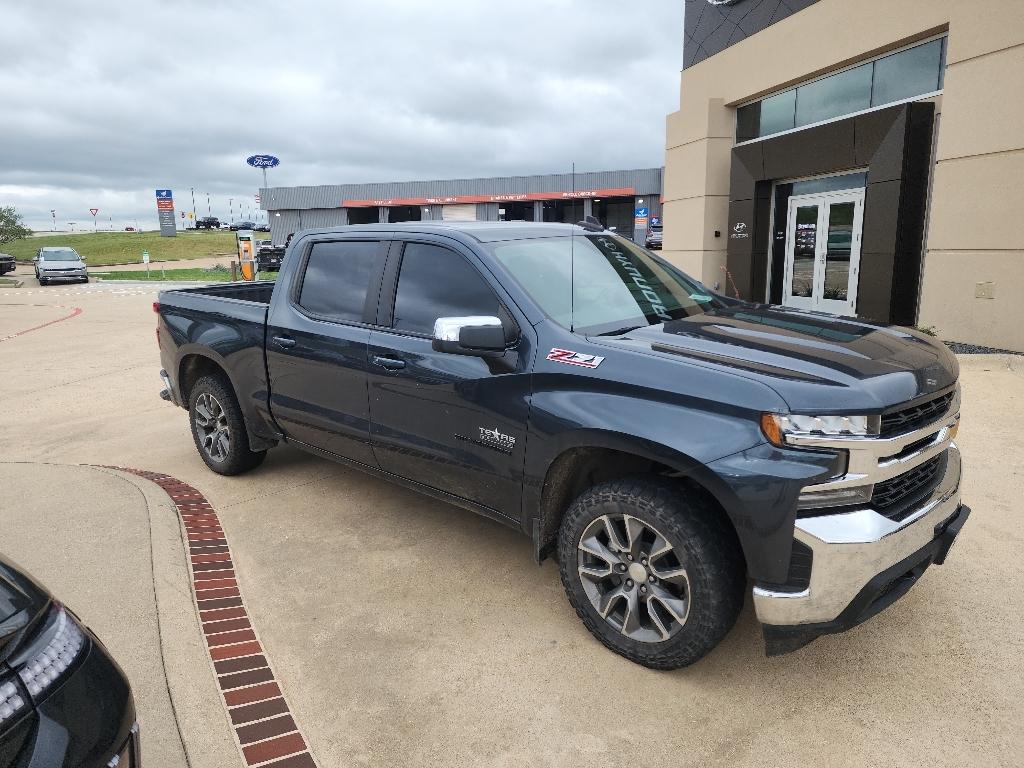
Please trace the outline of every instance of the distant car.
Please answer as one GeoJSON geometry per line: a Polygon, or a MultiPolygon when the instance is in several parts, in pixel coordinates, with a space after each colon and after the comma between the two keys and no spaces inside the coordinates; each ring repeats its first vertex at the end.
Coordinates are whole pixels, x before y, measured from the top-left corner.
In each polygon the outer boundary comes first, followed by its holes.
{"type": "Polygon", "coordinates": [[[132,693],[126,676],[93,633],[70,610],[52,598],[47,590],[4,558],[0,556],[0,758],[5,766],[121,766],[125,768],[141,768],[139,733],[132,693]]]}
{"type": "Polygon", "coordinates": [[[131,226],[128,226],[124,228],[125,233],[126,232],[136,232],[135,228],[131,226]]]}
{"type": "Polygon", "coordinates": [[[248,230],[255,230],[256,226],[255,222],[249,221],[231,222],[230,229],[231,231],[248,230]]]}
{"type": "Polygon", "coordinates": [[[86,264],[80,255],[73,249],[69,247],[44,247],[39,249],[34,260],[36,278],[42,286],[54,281],[89,281],[86,264]]]}
{"type": "Polygon", "coordinates": [[[197,229],[220,229],[221,223],[217,217],[207,216],[208,217],[203,217],[197,220],[195,227],[197,229]]]}
{"type": "Polygon", "coordinates": [[[269,224],[259,224],[254,227],[254,231],[265,232],[271,232],[269,224]]]}
{"type": "Polygon", "coordinates": [[[0,275],[15,271],[16,265],[14,257],[7,254],[0,253],[0,275]]]}
{"type": "Polygon", "coordinates": [[[662,247],[663,233],[661,225],[652,225],[649,230],[645,240],[645,246],[651,250],[660,250],[662,247]]]}

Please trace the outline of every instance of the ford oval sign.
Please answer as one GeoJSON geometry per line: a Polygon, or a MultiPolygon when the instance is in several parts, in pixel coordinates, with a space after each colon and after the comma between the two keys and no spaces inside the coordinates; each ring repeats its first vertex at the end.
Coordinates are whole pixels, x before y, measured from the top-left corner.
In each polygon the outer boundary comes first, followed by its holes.
{"type": "Polygon", "coordinates": [[[280,162],[279,158],[269,155],[254,155],[247,158],[246,162],[251,166],[255,168],[272,168],[278,166],[280,162]]]}

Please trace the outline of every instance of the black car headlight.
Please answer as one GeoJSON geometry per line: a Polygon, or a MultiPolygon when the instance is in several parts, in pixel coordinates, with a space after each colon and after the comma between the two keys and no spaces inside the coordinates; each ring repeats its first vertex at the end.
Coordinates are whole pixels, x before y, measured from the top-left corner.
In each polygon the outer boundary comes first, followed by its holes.
{"type": "Polygon", "coordinates": [[[43,694],[63,676],[81,654],[87,643],[87,638],[73,617],[60,605],[56,605],[45,627],[26,650],[10,661],[10,665],[18,670],[18,675],[33,700],[39,701],[43,694]]]}

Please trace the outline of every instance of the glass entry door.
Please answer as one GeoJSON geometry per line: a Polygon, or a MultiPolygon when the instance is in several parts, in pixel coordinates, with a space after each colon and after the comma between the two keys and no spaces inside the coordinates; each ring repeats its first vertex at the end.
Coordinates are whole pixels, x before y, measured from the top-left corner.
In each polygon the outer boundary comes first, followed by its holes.
{"type": "Polygon", "coordinates": [[[813,194],[790,197],[788,202],[786,240],[786,264],[783,303],[792,307],[845,315],[855,315],[863,215],[864,189],[858,189],[824,194],[813,194]]]}

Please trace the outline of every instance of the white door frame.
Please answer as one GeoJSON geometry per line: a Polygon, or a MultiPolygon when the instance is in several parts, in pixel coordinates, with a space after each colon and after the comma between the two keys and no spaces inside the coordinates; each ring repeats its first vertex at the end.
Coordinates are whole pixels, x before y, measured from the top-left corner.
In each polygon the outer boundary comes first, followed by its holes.
{"type": "Polygon", "coordinates": [[[859,188],[838,191],[791,196],[788,201],[785,249],[785,263],[783,293],[783,305],[797,308],[851,316],[855,315],[858,284],[865,189],[859,188]],[[829,215],[832,204],[849,202],[855,203],[851,237],[849,271],[846,300],[826,299],[824,295],[827,261],[829,215]],[[812,206],[817,206],[812,289],[810,298],[791,295],[795,255],[796,210],[800,207],[812,206]]]}

